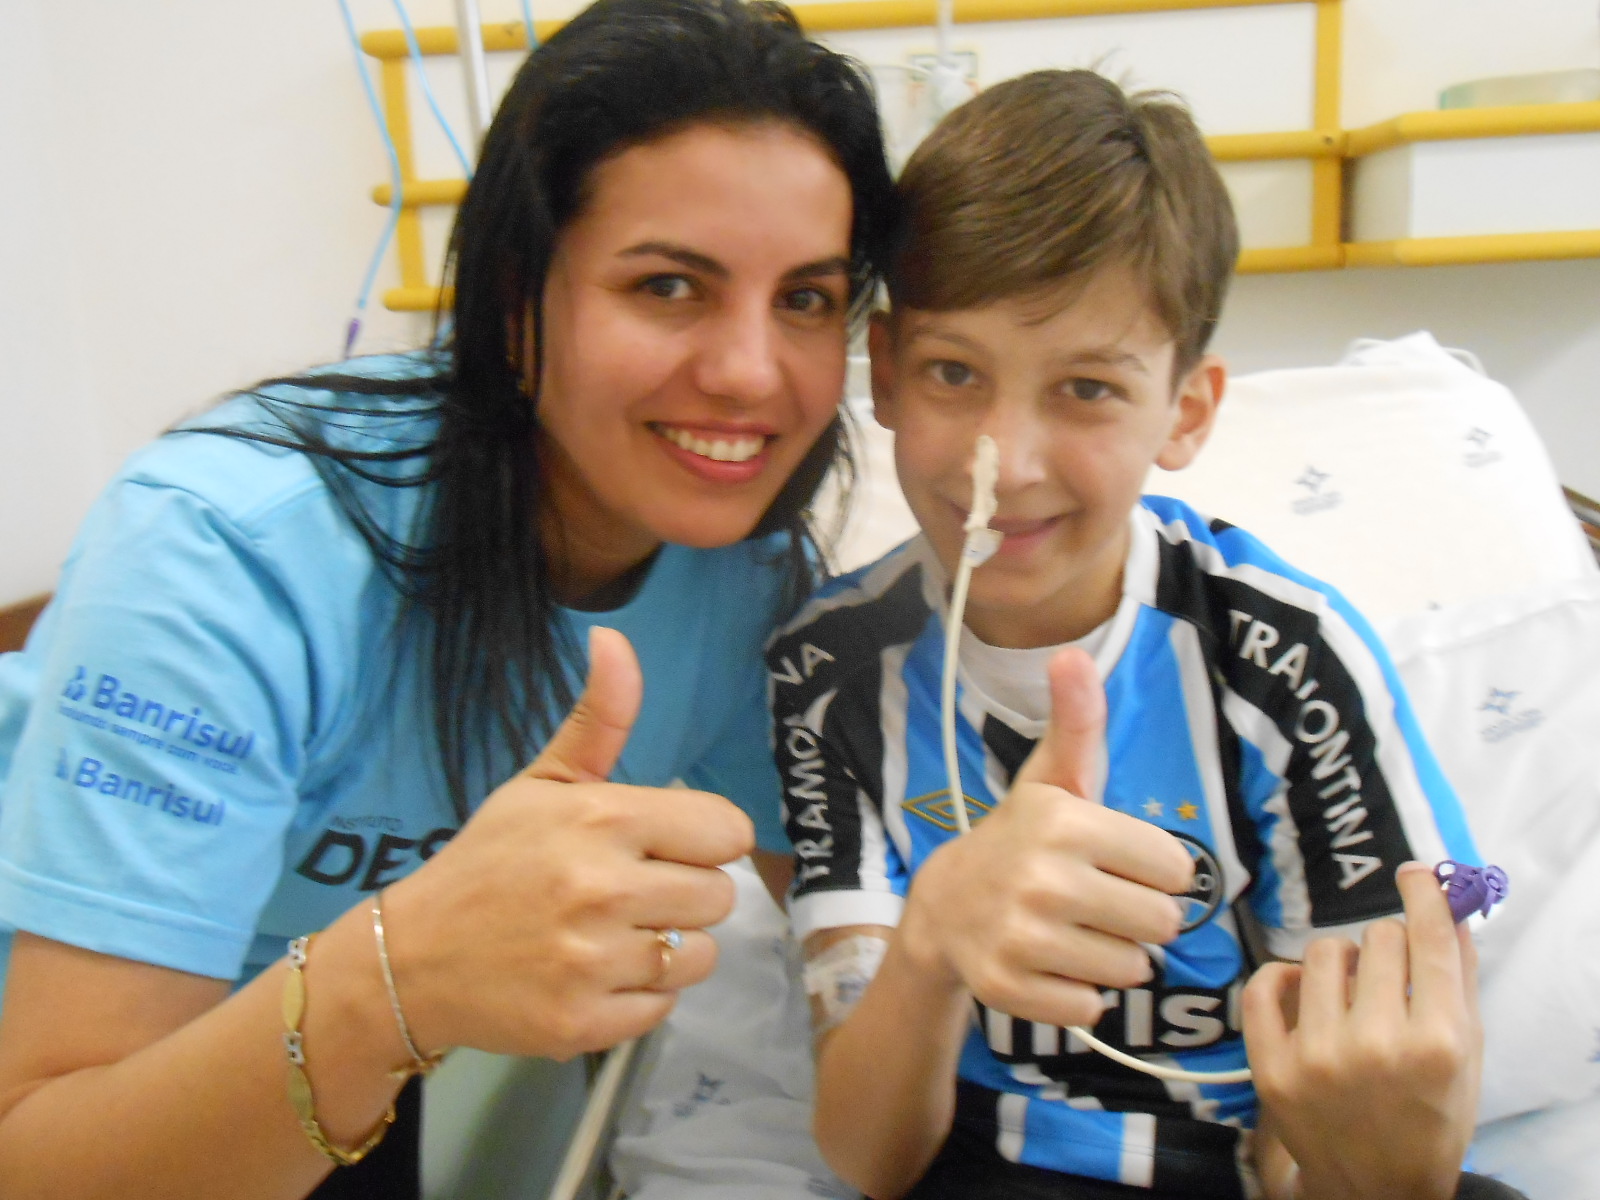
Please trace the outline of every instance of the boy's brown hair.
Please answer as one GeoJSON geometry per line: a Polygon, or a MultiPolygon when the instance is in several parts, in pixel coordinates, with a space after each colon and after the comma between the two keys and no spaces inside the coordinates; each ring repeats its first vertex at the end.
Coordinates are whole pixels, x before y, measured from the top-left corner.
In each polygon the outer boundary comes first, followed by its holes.
{"type": "Polygon", "coordinates": [[[974,308],[1004,298],[1056,292],[1110,264],[1132,269],[1176,345],[1175,370],[1185,372],[1204,352],[1220,314],[1239,248],[1231,201],[1205,143],[1186,108],[1170,93],[1128,93],[1092,70],[1042,70],[994,85],[950,114],[918,147],[902,172],[900,248],[886,276],[892,305],[932,311],[974,308]]]}

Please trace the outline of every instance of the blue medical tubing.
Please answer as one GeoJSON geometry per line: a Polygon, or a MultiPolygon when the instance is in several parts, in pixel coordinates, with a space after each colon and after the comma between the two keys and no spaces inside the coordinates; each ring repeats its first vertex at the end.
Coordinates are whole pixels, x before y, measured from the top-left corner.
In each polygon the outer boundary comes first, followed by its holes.
{"type": "Polygon", "coordinates": [[[391,199],[388,219],[367,267],[352,316],[347,326],[343,357],[350,358],[360,332],[362,321],[378,271],[396,229],[403,205],[402,182],[397,149],[390,133],[367,66],[347,0],[338,1],[347,34],[351,43],[361,83],[384,144],[390,165],[391,199]]]}
{"type": "Polygon", "coordinates": [[[455,153],[465,177],[470,180],[473,174],[472,163],[442,112],[429,81],[415,31],[404,4],[404,0],[391,0],[401,22],[411,57],[415,65],[418,78],[426,99],[433,114],[455,153]]]}

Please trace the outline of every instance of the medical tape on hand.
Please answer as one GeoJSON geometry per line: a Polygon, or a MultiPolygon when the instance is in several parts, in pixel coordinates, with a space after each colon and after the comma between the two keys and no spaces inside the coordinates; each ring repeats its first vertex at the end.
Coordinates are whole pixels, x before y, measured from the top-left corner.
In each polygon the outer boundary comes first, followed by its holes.
{"type": "Polygon", "coordinates": [[[819,1036],[842,1024],[859,1003],[868,985],[879,970],[888,946],[886,938],[865,934],[855,934],[836,942],[806,961],[803,968],[803,979],[806,992],[818,1002],[820,1013],[814,1009],[814,1033],[819,1036]]]}

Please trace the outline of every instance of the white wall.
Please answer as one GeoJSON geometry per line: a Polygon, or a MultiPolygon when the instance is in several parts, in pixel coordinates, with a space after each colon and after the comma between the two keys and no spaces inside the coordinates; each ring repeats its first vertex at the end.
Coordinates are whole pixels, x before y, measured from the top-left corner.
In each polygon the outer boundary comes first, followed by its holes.
{"type": "MultiPolygon", "coordinates": [[[[175,419],[235,385],[337,356],[360,277],[386,215],[366,197],[388,168],[359,87],[334,0],[286,0],[250,5],[193,0],[134,5],[121,0],[6,0],[0,12],[0,605],[48,588],[86,504],[125,455],[175,419]]],[[[1238,282],[1218,342],[1239,369],[1331,360],[1349,338],[1432,328],[1444,342],[1470,348],[1527,403],[1568,483],[1600,495],[1600,261],[1247,277],[1238,282]]],[[[1048,40],[1019,28],[966,30],[989,80],[1029,62],[1085,63],[1111,52],[1108,65],[1138,81],[1191,91],[1203,123],[1215,130],[1282,127],[1307,111],[1308,95],[1293,84],[1307,51],[1283,48],[1308,21],[1308,7],[1052,23],[1048,40]]],[[[1352,126],[1431,104],[1440,86],[1488,74],[1600,65],[1600,29],[1595,0],[1346,0],[1345,123],[1352,126]]],[[[423,320],[372,310],[363,349],[410,344],[426,333],[423,320]]],[[[449,174],[454,162],[417,96],[414,112],[424,173],[449,174]]],[[[436,59],[429,76],[461,129],[459,74],[436,59]]],[[[392,8],[383,0],[353,0],[361,28],[392,27],[392,8]]],[[[450,23],[449,0],[412,0],[418,23],[450,23]]],[[[485,20],[517,19],[517,0],[479,0],[485,20]]],[[[576,0],[532,0],[540,17],[572,12],[576,0]]],[[[430,248],[437,250],[444,223],[429,219],[430,248]]],[[[867,57],[895,41],[868,34],[867,57]]],[[[930,47],[928,34],[893,35],[930,47]]],[[[392,255],[379,286],[394,282],[392,255]]]]}
{"type": "MultiPolygon", "coordinates": [[[[1443,344],[1468,348],[1517,393],[1545,438],[1564,482],[1592,496],[1600,489],[1600,259],[1558,262],[1242,276],[1236,282],[1215,343],[1236,371],[1331,362],[1358,336],[1388,337],[1430,328],[1443,344]]],[[[982,84],[1045,65],[1098,67],[1130,87],[1166,87],[1184,95],[1209,134],[1304,128],[1311,124],[1312,6],[1304,5],[958,27],[952,48],[976,51],[982,84]]],[[[1434,107],[1443,87],[1484,76],[1600,66],[1600,5],[1594,0],[1544,0],[1516,5],[1495,0],[1344,0],[1343,125],[1351,129],[1405,112],[1434,107]]],[[[1309,240],[1309,169],[1296,164],[1226,165],[1247,245],[1291,244],[1309,240]]],[[[893,62],[934,44],[928,30],[840,34],[834,41],[869,62],[893,62]]]]}
{"type": "MultiPolygon", "coordinates": [[[[1446,345],[1466,347],[1479,355],[1490,374],[1514,389],[1547,443],[1563,482],[1591,496],[1600,495],[1600,260],[1346,271],[1303,275],[1245,276],[1236,282],[1217,342],[1238,371],[1331,361],[1356,336],[1392,336],[1427,327],[1446,345]]],[[[1345,0],[1343,123],[1349,129],[1436,105],[1440,89],[1479,77],[1600,66],[1600,5],[1594,0],[1345,0]]]]}

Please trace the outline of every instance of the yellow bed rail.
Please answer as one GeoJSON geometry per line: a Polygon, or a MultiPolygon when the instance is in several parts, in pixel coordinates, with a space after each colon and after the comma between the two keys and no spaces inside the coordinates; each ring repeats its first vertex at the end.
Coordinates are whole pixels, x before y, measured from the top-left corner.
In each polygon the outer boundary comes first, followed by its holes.
{"type": "MultiPolygon", "coordinates": [[[[1317,8],[1313,130],[1219,136],[1209,140],[1219,161],[1256,161],[1305,158],[1312,161],[1312,239],[1308,246],[1244,251],[1238,268],[1243,272],[1326,269],[1342,265],[1341,229],[1344,134],[1339,128],[1340,30],[1341,0],[955,0],[954,15],[958,24],[1312,3],[1317,8]]],[[[441,305],[440,291],[427,281],[419,207],[460,203],[466,183],[458,179],[420,179],[415,176],[406,63],[410,50],[402,30],[371,31],[360,38],[365,52],[381,61],[383,101],[389,131],[399,151],[402,209],[396,235],[402,284],[383,293],[384,306],[397,311],[432,311],[441,305]]],[[[855,0],[793,5],[806,30],[817,33],[935,25],[937,0],[855,0]]],[[[521,22],[484,23],[481,34],[486,52],[514,52],[526,49],[526,32],[521,22]]],[[[460,48],[455,27],[419,27],[415,32],[419,50],[426,55],[453,55],[460,48]]],[[[564,21],[537,21],[534,32],[541,41],[555,34],[564,21]]],[[[373,201],[386,206],[393,202],[392,186],[383,183],[372,190],[373,201]]]]}
{"type": "MultiPolygon", "coordinates": [[[[1308,0],[955,0],[954,17],[957,23],[972,23],[1265,6],[1304,3],[1308,0]]],[[[813,33],[933,26],[937,18],[936,0],[846,0],[842,2],[792,5],[804,28],[813,33]]],[[[365,52],[379,59],[405,59],[410,51],[402,30],[369,32],[360,39],[365,52]]],[[[485,51],[516,51],[526,49],[525,29],[519,21],[483,25],[485,51]]],[[[460,46],[454,26],[419,27],[415,30],[420,50],[427,55],[455,54],[460,46]]],[[[566,22],[551,20],[535,22],[535,32],[542,43],[566,22]]]]}
{"type": "Polygon", "coordinates": [[[1412,238],[1392,241],[1346,243],[1345,250],[1347,265],[1354,267],[1383,266],[1430,266],[1600,257],[1600,230],[1581,230],[1464,236],[1412,238]]]}
{"type": "MultiPolygon", "coordinates": [[[[1375,244],[1344,241],[1346,162],[1398,145],[1421,141],[1600,131],[1600,102],[1418,112],[1348,132],[1341,127],[1342,0],[955,0],[955,20],[962,24],[1311,3],[1315,9],[1313,113],[1311,129],[1213,136],[1207,141],[1219,163],[1307,159],[1312,173],[1310,239],[1306,245],[1243,250],[1238,266],[1241,273],[1323,270],[1347,266],[1418,265],[1600,256],[1600,231],[1409,239],[1375,244]]],[[[467,186],[461,179],[420,179],[415,176],[407,72],[409,49],[403,31],[371,31],[361,38],[362,49],[380,61],[384,108],[400,164],[402,211],[396,234],[402,285],[384,292],[385,307],[402,311],[431,311],[440,305],[440,292],[427,279],[419,208],[458,205],[467,186]]],[[[936,0],[858,0],[793,5],[806,30],[816,33],[931,26],[936,23],[936,0]]],[[[525,26],[519,21],[484,24],[481,31],[486,52],[517,52],[526,49],[525,26]]],[[[459,44],[455,27],[423,27],[415,30],[420,50],[427,55],[455,54],[459,44]]],[[[540,41],[560,30],[563,20],[536,22],[540,41]]],[[[393,200],[390,184],[374,187],[372,200],[387,207],[393,200]]]]}
{"type": "MultiPolygon", "coordinates": [[[[1414,112],[1346,133],[1345,155],[1354,160],[1400,146],[1423,142],[1600,132],[1600,101],[1414,112]]],[[[1353,267],[1430,266],[1600,257],[1600,229],[1398,239],[1391,241],[1346,243],[1346,264],[1353,267]]]]}
{"type": "Polygon", "coordinates": [[[1600,101],[1413,112],[1347,133],[1347,157],[1365,157],[1395,146],[1419,142],[1600,131],[1600,101]]]}

